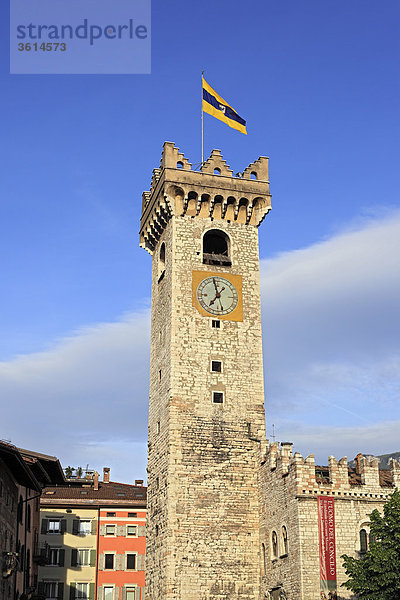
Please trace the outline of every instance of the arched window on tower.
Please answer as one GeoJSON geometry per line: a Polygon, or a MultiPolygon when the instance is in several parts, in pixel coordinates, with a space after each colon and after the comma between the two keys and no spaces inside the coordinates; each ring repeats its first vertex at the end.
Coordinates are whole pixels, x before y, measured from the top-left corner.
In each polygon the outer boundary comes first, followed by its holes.
{"type": "Polygon", "coordinates": [[[263,571],[263,575],[266,575],[267,570],[266,565],[266,548],[264,543],[262,543],[262,547],[263,571]]]}
{"type": "Polygon", "coordinates": [[[230,247],[230,241],[228,236],[222,231],[217,229],[213,229],[206,232],[203,238],[203,264],[225,266],[231,266],[230,247]]]}
{"type": "Polygon", "coordinates": [[[276,560],[278,557],[278,537],[276,531],[272,531],[271,540],[272,560],[276,560]]]}
{"type": "Polygon", "coordinates": [[[282,526],[281,536],[282,538],[282,556],[286,556],[288,553],[288,537],[287,530],[285,526],[282,526]]]}
{"type": "Polygon", "coordinates": [[[159,282],[164,278],[165,274],[165,244],[164,241],[161,245],[159,253],[158,270],[158,282],[159,282]]]}

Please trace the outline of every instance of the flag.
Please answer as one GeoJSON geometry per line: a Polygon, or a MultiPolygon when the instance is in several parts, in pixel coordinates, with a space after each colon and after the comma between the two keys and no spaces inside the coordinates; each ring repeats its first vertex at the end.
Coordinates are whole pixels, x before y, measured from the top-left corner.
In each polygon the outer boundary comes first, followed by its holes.
{"type": "Polygon", "coordinates": [[[203,86],[203,99],[202,103],[203,111],[211,115],[224,122],[231,127],[247,135],[246,126],[246,121],[240,117],[232,107],[220,96],[213,89],[205,80],[203,76],[202,80],[203,86]]]}

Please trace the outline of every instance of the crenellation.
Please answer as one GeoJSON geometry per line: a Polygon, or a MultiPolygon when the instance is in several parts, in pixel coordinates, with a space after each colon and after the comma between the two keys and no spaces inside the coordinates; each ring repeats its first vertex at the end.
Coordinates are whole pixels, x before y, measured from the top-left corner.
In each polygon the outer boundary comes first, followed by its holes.
{"type": "Polygon", "coordinates": [[[342,457],[339,461],[333,456],[329,456],[328,460],[329,468],[329,481],[331,486],[333,490],[338,490],[342,491],[349,490],[350,488],[348,469],[347,457],[342,457]]]}
{"type": "Polygon", "coordinates": [[[390,462],[390,470],[393,482],[393,486],[399,489],[400,489],[400,461],[397,460],[391,457],[390,462]]]}
{"type": "Polygon", "coordinates": [[[242,175],[244,179],[251,179],[255,174],[255,179],[265,181],[269,181],[268,162],[268,157],[261,156],[254,162],[249,165],[244,171],[242,175]]]}
{"type": "Polygon", "coordinates": [[[379,465],[379,459],[374,457],[369,457],[361,456],[359,461],[360,467],[361,484],[364,486],[367,486],[371,488],[380,488],[379,465]]]}
{"type": "Polygon", "coordinates": [[[205,161],[201,167],[201,173],[214,174],[217,169],[219,171],[218,175],[226,176],[231,177],[233,173],[229,166],[223,158],[221,154],[221,150],[214,149],[211,154],[209,158],[205,161]]]}

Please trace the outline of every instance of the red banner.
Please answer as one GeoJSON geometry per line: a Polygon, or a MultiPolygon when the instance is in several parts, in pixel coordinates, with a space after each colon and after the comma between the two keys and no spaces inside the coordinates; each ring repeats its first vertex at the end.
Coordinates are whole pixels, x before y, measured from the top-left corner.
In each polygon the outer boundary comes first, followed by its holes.
{"type": "Polygon", "coordinates": [[[337,596],[336,567],[335,527],[335,521],[334,498],[325,496],[318,496],[318,514],[319,536],[320,575],[320,596],[321,600],[335,600],[337,596]]]}

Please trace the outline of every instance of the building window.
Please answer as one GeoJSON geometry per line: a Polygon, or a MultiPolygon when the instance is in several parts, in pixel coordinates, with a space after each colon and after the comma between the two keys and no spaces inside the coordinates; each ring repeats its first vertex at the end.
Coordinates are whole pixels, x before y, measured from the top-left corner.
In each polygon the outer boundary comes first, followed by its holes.
{"type": "Polygon", "coordinates": [[[61,520],[59,520],[49,519],[48,524],[48,528],[47,533],[50,534],[60,534],[61,532],[61,520]]]}
{"type": "Polygon", "coordinates": [[[107,523],[105,530],[106,537],[107,536],[114,536],[115,534],[115,525],[108,525],[107,523]]]}
{"type": "Polygon", "coordinates": [[[222,371],[222,362],[218,360],[212,360],[211,363],[211,370],[212,372],[221,373],[222,371]]]}
{"type": "Polygon", "coordinates": [[[157,434],[160,434],[160,429],[161,429],[160,425],[160,421],[158,421],[157,424],[156,428],[157,434]]]}
{"type": "Polygon", "coordinates": [[[44,592],[47,599],[56,599],[58,596],[58,582],[45,582],[44,585],[44,592]]]}
{"type": "Polygon", "coordinates": [[[79,534],[82,535],[87,535],[91,533],[91,521],[89,520],[80,520],[79,523],[79,534]]]}
{"type": "Polygon", "coordinates": [[[137,513],[135,512],[128,512],[128,518],[137,518],[137,513]]]}
{"type": "Polygon", "coordinates": [[[106,553],[104,556],[104,568],[109,570],[113,570],[114,568],[114,554],[106,553]]]}
{"type": "Polygon", "coordinates": [[[127,535],[130,536],[136,536],[137,534],[137,526],[135,525],[127,525],[127,535]]]}
{"type": "Polygon", "coordinates": [[[116,513],[114,512],[107,512],[106,515],[108,517],[116,517],[116,513]]]}
{"type": "Polygon", "coordinates": [[[213,229],[206,232],[203,238],[203,264],[223,266],[231,266],[230,249],[230,240],[226,233],[218,229],[213,229]]]}
{"type": "Polygon", "coordinates": [[[282,556],[286,556],[288,553],[288,539],[287,530],[285,526],[282,526],[282,530],[281,534],[282,538],[282,556]]]}
{"type": "Polygon", "coordinates": [[[159,282],[164,278],[165,274],[165,255],[166,251],[165,249],[165,245],[164,241],[161,245],[159,254],[158,271],[158,282],[159,282]]]}
{"type": "Polygon", "coordinates": [[[86,600],[88,597],[88,583],[76,583],[75,595],[75,599],[78,600],[86,600]]]}
{"type": "Polygon", "coordinates": [[[219,404],[223,404],[224,400],[224,393],[222,392],[214,391],[212,394],[212,399],[213,403],[219,404]]]}
{"type": "Polygon", "coordinates": [[[89,566],[90,564],[90,550],[88,549],[78,549],[77,552],[77,566],[89,566]]]}
{"type": "Polygon", "coordinates": [[[47,563],[51,566],[58,566],[59,564],[60,550],[59,548],[50,548],[49,551],[49,563],[47,563]]]}
{"type": "Polygon", "coordinates": [[[265,545],[266,544],[262,543],[262,550],[263,568],[263,575],[266,575],[266,550],[265,545]]]}
{"type": "Polygon", "coordinates": [[[271,544],[272,556],[272,560],[273,560],[277,559],[278,555],[278,537],[276,532],[274,531],[273,530],[271,537],[271,544]]]}
{"type": "Polygon", "coordinates": [[[22,524],[23,518],[23,501],[22,496],[20,496],[17,509],[17,515],[18,523],[22,524]]]}
{"type": "Polygon", "coordinates": [[[136,570],[136,554],[132,553],[128,553],[127,555],[126,553],[126,566],[127,570],[136,570]]]}
{"type": "Polygon", "coordinates": [[[368,538],[367,533],[365,529],[361,529],[360,532],[359,536],[360,538],[360,553],[364,554],[365,553],[367,552],[368,548],[368,538]]]}
{"type": "Polygon", "coordinates": [[[126,600],[137,600],[138,598],[138,596],[136,594],[136,588],[131,587],[127,587],[126,590],[126,600]]]}
{"type": "Polygon", "coordinates": [[[103,591],[104,589],[104,600],[113,600],[113,598],[114,588],[111,586],[104,586],[103,591]]]}
{"type": "Polygon", "coordinates": [[[220,328],[221,324],[222,323],[218,320],[213,319],[212,322],[212,328],[220,328]]]}

